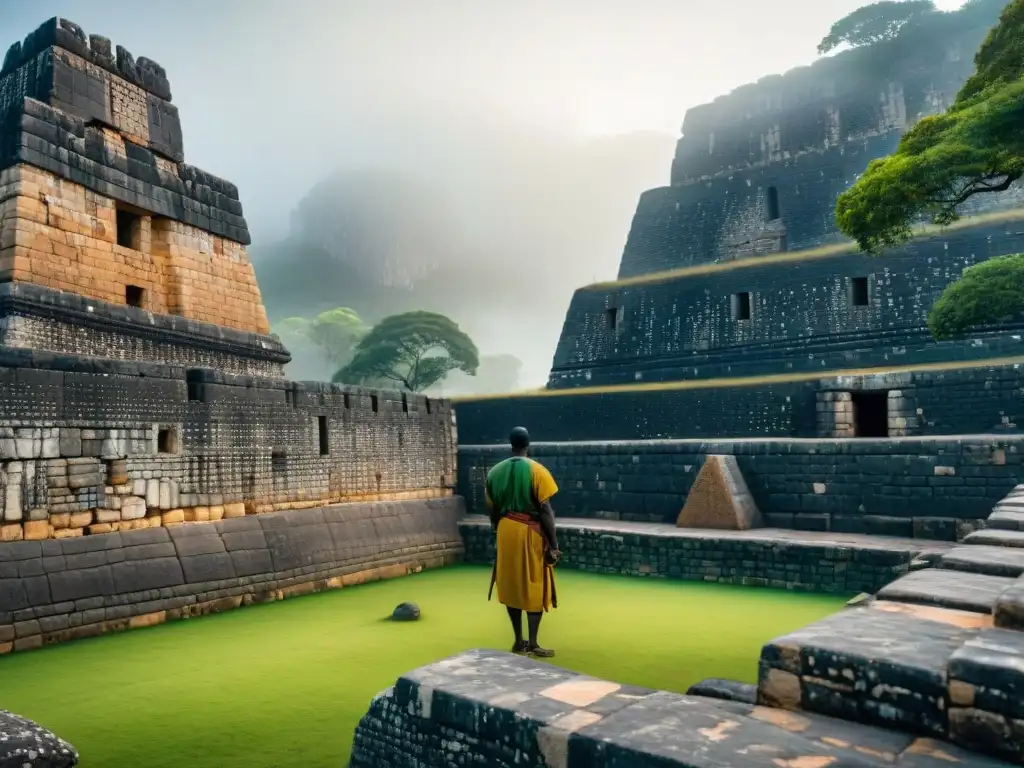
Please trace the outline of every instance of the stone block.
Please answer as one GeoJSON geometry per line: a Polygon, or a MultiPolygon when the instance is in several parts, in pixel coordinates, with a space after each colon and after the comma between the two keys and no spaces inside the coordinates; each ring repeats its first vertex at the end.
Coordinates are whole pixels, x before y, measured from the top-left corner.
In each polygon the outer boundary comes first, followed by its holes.
{"type": "Polygon", "coordinates": [[[677,527],[694,528],[707,528],[731,530],[745,530],[761,527],[761,515],[733,455],[708,455],[689,493],[676,522],[677,527]]]}
{"type": "Polygon", "coordinates": [[[120,504],[121,519],[132,521],[141,519],[146,516],[147,509],[145,500],[136,496],[129,496],[122,499],[120,504]]]}
{"type": "MultiPolygon", "coordinates": [[[[244,517],[246,513],[245,505],[242,503],[233,503],[229,504],[223,505],[223,518],[226,519],[244,517]]],[[[214,513],[215,508],[211,509],[211,518],[214,513]]]]}
{"type": "Polygon", "coordinates": [[[1011,547],[980,545],[966,545],[956,547],[942,557],[939,567],[943,568],[982,574],[1015,578],[1024,574],[1024,549],[1011,547]]]}
{"type": "Polygon", "coordinates": [[[1014,579],[958,571],[930,568],[906,574],[877,592],[878,599],[920,604],[988,614],[992,612],[1001,593],[1014,584],[1014,579]]]}

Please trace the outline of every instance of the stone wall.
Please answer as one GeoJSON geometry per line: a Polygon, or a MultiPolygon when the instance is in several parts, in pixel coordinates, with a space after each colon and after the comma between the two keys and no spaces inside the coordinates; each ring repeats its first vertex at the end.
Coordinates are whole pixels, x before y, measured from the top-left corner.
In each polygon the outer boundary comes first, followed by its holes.
{"type": "MultiPolygon", "coordinates": [[[[648,385],[549,391],[523,395],[458,398],[461,442],[465,445],[505,444],[512,426],[527,425],[536,440],[547,442],[649,440],[653,439],[823,437],[835,437],[833,425],[823,417],[829,396],[857,392],[894,393],[892,420],[885,436],[935,436],[1000,432],[1024,422],[1024,406],[1021,401],[1023,356],[1019,354],[992,365],[983,361],[890,369],[890,373],[865,373],[819,378],[810,373],[648,385]]],[[[1009,343],[1021,343],[1007,335],[1009,343]]]]}
{"type": "Polygon", "coordinates": [[[57,541],[15,542],[0,545],[0,654],[123,629],[145,626],[300,594],[397,576],[458,561],[462,548],[456,524],[463,512],[459,499],[389,503],[361,503],[227,520],[209,524],[138,530],[57,541]]]}
{"type": "Polygon", "coordinates": [[[1,540],[60,538],[234,517],[277,509],[301,508],[354,500],[421,499],[451,496],[454,483],[456,434],[450,404],[412,394],[228,375],[207,370],[0,350],[0,484],[3,510],[0,516],[1,540]]]}
{"type": "Polygon", "coordinates": [[[1021,353],[1020,328],[1011,324],[993,332],[981,328],[958,340],[935,343],[927,327],[927,315],[943,290],[969,267],[991,257],[1024,251],[1024,239],[1016,213],[1001,221],[989,219],[920,239],[878,258],[844,249],[825,249],[764,260],[751,260],[695,268],[678,274],[590,286],[577,290],[569,307],[554,358],[548,386],[556,388],[684,379],[745,376],[787,372],[807,372],[995,357],[1021,353]],[[741,296],[747,312],[736,311],[741,296]]]}
{"type": "MultiPolygon", "coordinates": [[[[977,527],[990,513],[993,505],[1019,482],[1024,454],[1024,437],[964,437],[952,439],[844,440],[698,440],[533,444],[530,454],[551,470],[560,489],[552,504],[560,516],[674,524],[707,454],[734,455],[767,526],[807,530],[876,534],[954,540],[977,527]]],[[[486,513],[483,481],[489,468],[507,456],[507,448],[459,445],[459,490],[471,512],[486,513]]]]}
{"type": "MultiPolygon", "coordinates": [[[[559,545],[564,555],[558,567],[601,573],[667,578],[851,595],[876,591],[911,569],[911,563],[933,546],[934,542],[913,543],[899,540],[860,541],[855,544],[833,539],[801,538],[802,534],[776,530],[734,532],[681,530],[673,526],[601,521],[584,521],[561,518],[558,522],[559,545]]],[[[495,561],[495,538],[487,518],[470,516],[459,524],[465,544],[465,562],[490,565],[495,561]]]]}

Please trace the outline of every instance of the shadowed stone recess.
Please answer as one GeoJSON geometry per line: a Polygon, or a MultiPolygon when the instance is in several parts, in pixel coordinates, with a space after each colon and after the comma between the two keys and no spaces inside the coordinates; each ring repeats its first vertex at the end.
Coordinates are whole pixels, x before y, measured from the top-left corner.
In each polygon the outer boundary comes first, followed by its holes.
{"type": "Polygon", "coordinates": [[[724,768],[950,768],[950,764],[984,768],[1003,768],[1008,764],[973,755],[947,743],[808,713],[785,712],[751,703],[648,690],[600,680],[499,651],[472,650],[402,675],[395,685],[375,697],[356,729],[350,768],[375,768],[386,765],[426,768],[465,766],[504,768],[724,768]]]}
{"type": "Polygon", "coordinates": [[[32,721],[9,712],[0,710],[0,768],[70,768],[78,764],[79,757],[75,747],[32,721]]]}

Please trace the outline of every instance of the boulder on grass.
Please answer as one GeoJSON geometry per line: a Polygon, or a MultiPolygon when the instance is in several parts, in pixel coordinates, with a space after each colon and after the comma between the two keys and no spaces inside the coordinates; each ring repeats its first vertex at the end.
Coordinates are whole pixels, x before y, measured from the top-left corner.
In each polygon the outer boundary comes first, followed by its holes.
{"type": "Polygon", "coordinates": [[[79,758],[77,751],[72,745],[32,721],[9,712],[0,710],[0,768],[71,768],[78,764],[79,758]]]}
{"type": "Polygon", "coordinates": [[[420,608],[414,603],[402,603],[395,608],[391,617],[393,621],[414,621],[420,619],[420,608]]]}

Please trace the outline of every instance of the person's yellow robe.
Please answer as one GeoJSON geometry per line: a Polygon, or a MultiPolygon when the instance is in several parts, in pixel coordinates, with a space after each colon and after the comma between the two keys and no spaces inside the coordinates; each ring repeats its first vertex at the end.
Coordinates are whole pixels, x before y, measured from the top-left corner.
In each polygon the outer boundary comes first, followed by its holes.
{"type": "Polygon", "coordinates": [[[537,513],[541,505],[551,499],[559,489],[549,471],[536,461],[523,457],[513,457],[500,463],[489,471],[485,485],[487,503],[501,515],[497,529],[496,560],[493,579],[498,591],[498,600],[506,606],[532,613],[546,611],[556,606],[553,569],[545,560],[546,542],[537,521],[537,513]]]}

